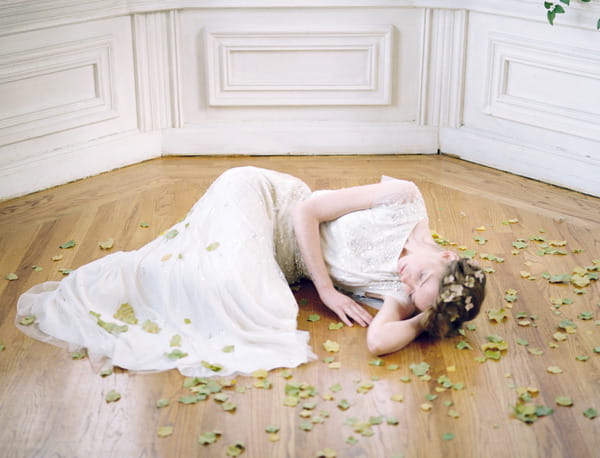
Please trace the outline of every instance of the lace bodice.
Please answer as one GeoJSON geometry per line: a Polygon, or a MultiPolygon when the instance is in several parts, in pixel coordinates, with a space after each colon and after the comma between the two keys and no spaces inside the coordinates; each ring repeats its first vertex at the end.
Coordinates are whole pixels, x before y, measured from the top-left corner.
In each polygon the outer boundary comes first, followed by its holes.
{"type": "Polygon", "coordinates": [[[386,195],[374,204],[372,208],[347,214],[333,221],[322,224],[320,229],[321,245],[325,262],[334,283],[340,289],[359,295],[365,295],[366,292],[404,297],[404,288],[397,274],[397,260],[411,232],[418,222],[427,218],[426,208],[422,197],[415,185],[410,195],[386,195]]]}

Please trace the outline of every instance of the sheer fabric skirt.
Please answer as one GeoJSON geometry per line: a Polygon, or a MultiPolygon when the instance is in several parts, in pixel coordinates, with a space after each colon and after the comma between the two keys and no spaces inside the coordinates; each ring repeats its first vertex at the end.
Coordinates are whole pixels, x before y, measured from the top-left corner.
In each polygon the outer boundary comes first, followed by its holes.
{"type": "Polygon", "coordinates": [[[276,259],[277,243],[285,243],[293,234],[281,235],[281,225],[289,224],[288,210],[295,200],[305,198],[309,192],[305,185],[292,177],[267,170],[245,167],[230,170],[221,175],[190,211],[185,219],[139,250],[111,254],[77,269],[60,282],[47,282],[33,287],[18,300],[17,324],[22,331],[36,339],[71,348],[86,348],[91,360],[136,371],[159,371],[174,368],[189,376],[226,375],[280,367],[294,367],[315,358],[308,343],[309,334],[296,328],[297,304],[288,284],[293,273],[283,273],[276,259]],[[127,324],[114,317],[123,304],[129,304],[136,316],[127,324]],[[28,326],[18,325],[24,315],[35,315],[35,324],[28,326]]]}

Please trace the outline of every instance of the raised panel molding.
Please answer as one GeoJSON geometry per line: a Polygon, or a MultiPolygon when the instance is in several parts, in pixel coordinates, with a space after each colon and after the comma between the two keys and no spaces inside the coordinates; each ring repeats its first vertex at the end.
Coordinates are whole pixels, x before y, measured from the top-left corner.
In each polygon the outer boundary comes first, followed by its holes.
{"type": "Polygon", "coordinates": [[[0,56],[0,141],[1,146],[72,128],[118,117],[115,107],[113,64],[111,54],[113,43],[110,35],[72,42],[50,47],[30,49],[0,56]]]}
{"type": "Polygon", "coordinates": [[[600,58],[600,51],[592,49],[585,49],[564,45],[558,50],[548,48],[547,44],[541,41],[528,40],[525,42],[517,37],[504,34],[490,34],[488,45],[488,75],[486,88],[484,113],[495,117],[600,141],[600,58]],[[586,91],[581,91],[581,87],[585,87],[586,91]]]}
{"type": "Polygon", "coordinates": [[[433,10],[429,9],[425,12],[422,54],[421,83],[418,119],[419,124],[444,127],[458,127],[462,124],[463,88],[466,47],[467,12],[463,10],[433,10]]]}
{"type": "Polygon", "coordinates": [[[393,30],[391,26],[332,31],[306,29],[301,31],[277,30],[243,31],[205,30],[207,89],[209,106],[269,106],[302,105],[385,105],[391,104],[392,80],[392,67],[391,63],[393,30]]]}
{"type": "Polygon", "coordinates": [[[148,131],[181,126],[183,122],[180,100],[181,96],[180,91],[181,87],[179,71],[179,30],[178,11],[164,12],[134,15],[133,20],[134,50],[138,103],[138,123],[141,131],[148,131]]]}

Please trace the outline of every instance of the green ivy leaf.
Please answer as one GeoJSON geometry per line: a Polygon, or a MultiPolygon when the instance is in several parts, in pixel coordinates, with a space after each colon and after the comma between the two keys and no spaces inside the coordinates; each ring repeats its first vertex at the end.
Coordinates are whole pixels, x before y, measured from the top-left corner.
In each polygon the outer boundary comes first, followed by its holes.
{"type": "Polygon", "coordinates": [[[586,418],[593,419],[597,417],[597,410],[593,408],[587,408],[583,413],[583,414],[586,418]]]}

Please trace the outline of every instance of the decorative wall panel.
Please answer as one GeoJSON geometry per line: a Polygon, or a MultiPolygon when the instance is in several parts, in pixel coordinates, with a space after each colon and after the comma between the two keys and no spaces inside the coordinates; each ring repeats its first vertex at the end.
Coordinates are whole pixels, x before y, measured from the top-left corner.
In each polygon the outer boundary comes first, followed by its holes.
{"type": "Polygon", "coordinates": [[[206,48],[206,64],[209,106],[219,106],[330,105],[388,105],[391,101],[391,74],[392,26],[346,31],[318,31],[314,30],[292,31],[280,31],[266,30],[260,31],[232,32],[208,29],[205,36],[206,48]]]}
{"type": "Polygon", "coordinates": [[[114,107],[113,78],[111,56],[112,41],[109,36],[63,44],[47,48],[38,48],[21,52],[0,56],[0,144],[7,144],[80,126],[117,117],[114,107]]]}
{"type": "Polygon", "coordinates": [[[592,139],[600,140],[600,52],[596,50],[565,46],[558,50],[549,48],[546,42],[529,40],[525,41],[517,37],[501,34],[492,34],[489,38],[489,76],[486,91],[486,106],[484,112],[492,116],[592,139]]]}

